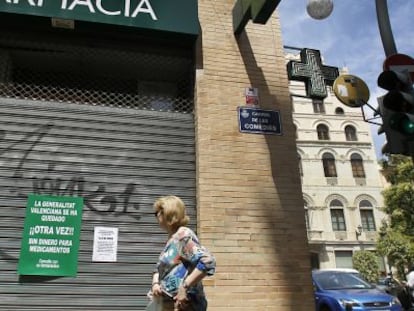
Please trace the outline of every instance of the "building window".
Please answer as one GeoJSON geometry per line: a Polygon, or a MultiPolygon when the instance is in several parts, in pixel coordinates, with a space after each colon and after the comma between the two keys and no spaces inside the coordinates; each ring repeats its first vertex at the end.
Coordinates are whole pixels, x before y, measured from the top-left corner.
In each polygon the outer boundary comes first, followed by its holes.
{"type": "Polygon", "coordinates": [[[324,102],[321,100],[313,99],[313,101],[312,101],[314,113],[324,114],[325,113],[325,109],[324,102]]]}
{"type": "Polygon", "coordinates": [[[335,160],[334,156],[330,153],[324,153],[322,157],[322,160],[324,172],[325,177],[337,177],[336,167],[335,162],[335,160]]]}
{"type": "Polygon", "coordinates": [[[360,209],[361,224],[364,231],[376,231],[375,221],[374,217],[373,208],[372,204],[367,200],[362,200],[359,205],[360,209]]]}
{"type": "Polygon", "coordinates": [[[346,231],[346,227],[345,222],[344,213],[343,209],[331,209],[331,217],[332,227],[333,231],[346,231]]]}
{"type": "Polygon", "coordinates": [[[317,131],[318,139],[321,140],[328,140],[330,139],[329,134],[329,128],[325,125],[323,124],[321,124],[317,126],[317,131]]]}
{"type": "Polygon", "coordinates": [[[351,164],[353,176],[355,178],[365,178],[365,174],[362,157],[358,154],[355,153],[351,155],[351,164]]]}
{"type": "Polygon", "coordinates": [[[303,176],[303,171],[302,160],[300,154],[298,154],[298,158],[299,170],[300,176],[303,176]]]}
{"type": "Polygon", "coordinates": [[[331,222],[333,231],[346,231],[345,217],[344,216],[343,205],[341,201],[337,200],[332,200],[330,204],[331,222]]]}
{"type": "Polygon", "coordinates": [[[375,222],[373,212],[373,210],[360,210],[361,220],[363,231],[376,231],[375,222]]]}
{"type": "Polygon", "coordinates": [[[345,132],[346,140],[349,141],[357,141],[357,136],[355,127],[349,125],[345,127],[345,132]]]}
{"type": "Polygon", "coordinates": [[[336,268],[353,268],[353,264],[352,259],[353,255],[352,251],[335,251],[335,256],[336,268]]]}
{"type": "Polygon", "coordinates": [[[359,202],[359,207],[362,208],[373,208],[373,206],[370,201],[366,200],[361,200],[360,204],[359,202]]]}
{"type": "Polygon", "coordinates": [[[343,115],[344,114],[344,110],[340,107],[337,107],[335,110],[335,114],[343,115]]]}
{"type": "Polygon", "coordinates": [[[309,221],[309,216],[307,208],[305,211],[305,217],[306,229],[309,230],[310,230],[309,221]]]}
{"type": "Polygon", "coordinates": [[[309,230],[310,228],[309,217],[308,208],[308,204],[305,200],[304,203],[305,217],[306,229],[309,230]]]}
{"type": "Polygon", "coordinates": [[[319,254],[317,253],[312,253],[310,254],[311,258],[311,268],[314,269],[319,269],[320,267],[319,254]]]}

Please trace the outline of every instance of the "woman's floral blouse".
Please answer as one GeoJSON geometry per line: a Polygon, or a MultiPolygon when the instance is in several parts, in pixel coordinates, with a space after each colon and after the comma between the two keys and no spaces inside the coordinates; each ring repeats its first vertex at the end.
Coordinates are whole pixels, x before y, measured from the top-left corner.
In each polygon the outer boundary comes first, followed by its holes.
{"type": "MultiPolygon", "coordinates": [[[[157,270],[159,274],[159,279],[162,287],[175,296],[182,279],[187,273],[190,274],[196,268],[202,271],[208,275],[213,275],[215,271],[215,267],[216,263],[214,258],[209,251],[200,244],[198,238],[192,230],[186,227],[180,227],[177,231],[168,241],[164,249],[161,253],[157,265],[157,270]]],[[[207,304],[202,283],[200,282],[188,289],[188,295],[192,309],[196,311],[202,311],[206,310],[207,304]]]]}

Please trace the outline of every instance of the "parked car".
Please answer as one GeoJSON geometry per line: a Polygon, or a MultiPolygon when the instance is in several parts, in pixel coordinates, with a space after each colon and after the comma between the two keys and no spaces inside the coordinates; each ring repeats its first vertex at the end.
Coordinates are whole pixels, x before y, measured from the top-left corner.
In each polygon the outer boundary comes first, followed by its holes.
{"type": "Polygon", "coordinates": [[[356,274],[342,271],[326,270],[313,270],[312,277],[314,286],[315,296],[316,311],[399,311],[403,310],[398,298],[381,291],[365,281],[356,274]]]}

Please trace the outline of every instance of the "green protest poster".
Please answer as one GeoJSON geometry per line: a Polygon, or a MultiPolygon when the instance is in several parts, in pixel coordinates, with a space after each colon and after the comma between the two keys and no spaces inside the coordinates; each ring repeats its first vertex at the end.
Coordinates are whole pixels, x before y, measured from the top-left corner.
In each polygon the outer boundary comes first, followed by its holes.
{"type": "Polygon", "coordinates": [[[77,270],[83,203],[83,198],[79,197],[71,197],[67,196],[63,197],[39,195],[34,195],[30,194],[28,198],[21,248],[18,266],[18,274],[23,275],[64,276],[76,276],[77,270]]]}

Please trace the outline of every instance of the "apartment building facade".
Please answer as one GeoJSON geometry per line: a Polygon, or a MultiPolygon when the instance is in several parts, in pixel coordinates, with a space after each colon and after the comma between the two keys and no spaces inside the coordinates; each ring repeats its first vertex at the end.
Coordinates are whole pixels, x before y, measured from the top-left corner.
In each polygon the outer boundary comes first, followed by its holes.
{"type": "MultiPolygon", "coordinates": [[[[382,211],[383,201],[381,193],[383,187],[369,123],[365,121],[361,108],[352,108],[345,105],[336,98],[332,86],[325,84],[326,98],[309,98],[304,81],[290,80],[290,93],[292,98],[294,123],[296,127],[297,155],[299,160],[302,185],[303,199],[309,245],[311,252],[312,268],[352,268],[352,254],[359,250],[375,250],[375,243],[381,222],[387,218],[382,211]]],[[[301,57],[299,51],[287,50],[287,61],[301,62],[301,57]]],[[[387,268],[383,259],[379,259],[382,270],[387,268]]],[[[347,69],[343,68],[339,74],[348,74],[347,69]]]]}

